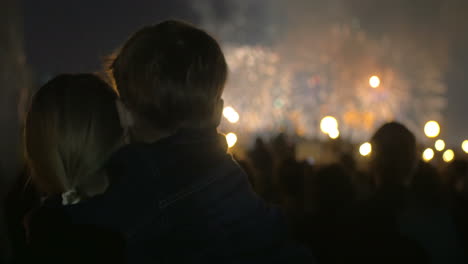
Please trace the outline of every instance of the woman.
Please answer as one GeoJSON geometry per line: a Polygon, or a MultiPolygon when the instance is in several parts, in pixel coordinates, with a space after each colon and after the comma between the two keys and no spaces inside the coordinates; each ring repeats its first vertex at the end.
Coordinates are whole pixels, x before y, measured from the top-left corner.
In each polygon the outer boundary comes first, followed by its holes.
{"type": "Polygon", "coordinates": [[[69,213],[69,209],[103,193],[109,185],[109,179],[104,166],[111,155],[123,143],[123,135],[116,106],[117,95],[104,81],[91,74],[80,74],[76,75],[61,75],[44,84],[34,97],[27,117],[24,134],[26,160],[33,182],[42,196],[43,203],[39,209],[35,210],[26,217],[26,229],[31,251],[29,256],[62,263],[71,262],[84,263],[108,261],[115,257],[117,261],[121,252],[120,236],[111,230],[104,230],[91,225],[77,224],[69,213]],[[73,254],[78,250],[80,254],[73,254]]]}

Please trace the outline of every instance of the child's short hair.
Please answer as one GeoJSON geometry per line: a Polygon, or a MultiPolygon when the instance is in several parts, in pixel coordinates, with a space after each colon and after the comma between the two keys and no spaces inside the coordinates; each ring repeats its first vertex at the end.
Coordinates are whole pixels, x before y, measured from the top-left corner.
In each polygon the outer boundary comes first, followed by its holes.
{"type": "Polygon", "coordinates": [[[113,60],[110,67],[111,74],[122,101],[131,111],[148,121],[156,128],[166,130],[172,130],[182,127],[203,127],[212,123],[216,105],[221,96],[227,77],[227,65],[220,47],[216,40],[204,31],[186,23],[170,20],[151,26],[145,27],[133,34],[113,60]]]}

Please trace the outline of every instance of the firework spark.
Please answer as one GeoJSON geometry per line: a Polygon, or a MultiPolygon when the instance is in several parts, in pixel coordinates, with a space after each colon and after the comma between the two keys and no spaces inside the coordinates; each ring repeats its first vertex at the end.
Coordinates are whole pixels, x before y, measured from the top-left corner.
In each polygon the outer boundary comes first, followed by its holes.
{"type": "Polygon", "coordinates": [[[294,53],[284,53],[282,47],[244,46],[229,46],[225,48],[226,56],[230,69],[230,77],[225,94],[226,103],[235,107],[241,116],[240,129],[249,133],[263,133],[282,130],[290,130],[302,135],[313,137],[319,135],[319,122],[323,116],[334,115],[340,123],[340,129],[344,136],[352,140],[363,140],[382,123],[391,120],[398,120],[405,123],[415,131],[428,119],[438,119],[445,106],[444,89],[440,72],[428,62],[424,62],[424,56],[410,49],[406,50],[381,40],[368,39],[362,31],[354,31],[348,26],[333,26],[316,41],[304,41],[298,42],[309,48],[298,46],[294,53]],[[368,78],[377,72],[382,82],[377,89],[371,89],[368,78]]]}

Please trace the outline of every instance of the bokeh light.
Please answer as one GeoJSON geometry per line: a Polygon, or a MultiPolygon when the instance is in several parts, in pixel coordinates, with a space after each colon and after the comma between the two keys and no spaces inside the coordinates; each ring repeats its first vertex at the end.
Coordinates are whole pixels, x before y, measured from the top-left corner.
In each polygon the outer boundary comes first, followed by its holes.
{"type": "Polygon", "coordinates": [[[229,148],[232,148],[237,142],[237,138],[236,134],[232,133],[228,133],[226,136],[226,140],[229,148]]]}
{"type": "Polygon", "coordinates": [[[434,158],[434,154],[435,154],[433,150],[431,148],[427,148],[423,153],[422,157],[424,161],[428,162],[432,160],[434,158]]]}
{"type": "Polygon", "coordinates": [[[331,132],[338,131],[338,124],[337,119],[331,116],[326,116],[321,120],[320,127],[322,132],[326,134],[330,134],[331,132]]]}
{"type": "Polygon", "coordinates": [[[372,150],[372,146],[369,142],[365,142],[367,143],[364,143],[360,146],[359,151],[362,156],[367,156],[371,154],[372,150]]]}
{"type": "Polygon", "coordinates": [[[223,116],[231,123],[237,123],[239,120],[239,115],[234,108],[233,108],[229,106],[227,107],[225,107],[223,111],[223,116]]]}
{"type": "MultiPolygon", "coordinates": [[[[339,122],[340,137],[346,136],[351,142],[365,142],[383,121],[397,119],[415,132],[428,121],[427,116],[435,120],[440,119],[447,103],[445,96],[446,86],[440,74],[427,57],[418,55],[418,61],[403,62],[388,55],[398,53],[400,57],[414,58],[416,50],[402,52],[399,48],[390,46],[383,48],[380,42],[375,41],[361,32],[355,32],[344,24],[342,29],[327,28],[323,33],[325,38],[318,39],[310,37],[311,42],[295,41],[289,44],[300,46],[283,49],[283,40],[275,45],[242,45],[226,42],[224,48],[230,71],[230,77],[223,95],[226,106],[233,106],[240,116],[239,127],[244,134],[268,136],[272,132],[286,132],[295,133],[299,130],[301,136],[314,137],[320,129],[320,121],[325,115],[332,114],[339,122]],[[358,47],[352,58],[361,58],[357,60],[334,60],[335,56],[347,58],[349,46],[358,47]],[[371,75],[376,75],[381,82],[379,88],[370,92],[371,88],[369,82],[371,75]],[[384,67],[376,67],[377,58],[386,58],[384,67]],[[417,68],[415,64],[424,65],[424,71],[417,68]],[[406,78],[409,73],[413,78],[406,78]]],[[[228,132],[231,128],[229,122],[223,122],[221,129],[228,132]]],[[[425,137],[423,133],[419,133],[418,139],[425,137]]]]}
{"type": "Polygon", "coordinates": [[[381,82],[379,77],[377,76],[372,76],[371,78],[370,76],[369,83],[372,88],[377,88],[379,87],[381,82]]]}
{"type": "Polygon", "coordinates": [[[463,151],[468,154],[468,140],[464,140],[466,141],[463,141],[462,146],[463,151]]]}
{"type": "Polygon", "coordinates": [[[430,138],[432,138],[437,137],[440,133],[440,125],[435,121],[431,121],[427,122],[424,128],[425,135],[430,138]]]}
{"type": "Polygon", "coordinates": [[[336,129],[329,131],[329,133],[328,134],[331,139],[337,139],[340,135],[340,133],[338,129],[336,129]]]}
{"type": "Polygon", "coordinates": [[[440,139],[436,141],[435,144],[435,149],[438,151],[442,151],[444,150],[446,145],[444,140],[440,139]]]}
{"type": "MultiPolygon", "coordinates": [[[[434,56],[428,56],[426,48],[411,44],[405,40],[398,44],[388,42],[386,36],[376,38],[372,33],[357,26],[353,19],[346,19],[340,22],[331,20],[319,25],[312,23],[307,26],[295,24],[290,31],[282,21],[278,21],[277,11],[285,12],[286,17],[292,10],[288,8],[265,12],[277,4],[288,6],[290,1],[239,1],[229,0],[233,7],[243,7],[222,22],[210,15],[216,14],[216,9],[206,1],[191,1],[197,2],[195,10],[209,8],[199,15],[203,18],[208,18],[201,24],[223,40],[223,49],[229,68],[229,79],[223,96],[226,106],[233,105],[241,117],[239,128],[244,134],[268,136],[273,132],[290,132],[301,131],[300,136],[315,137],[320,128],[320,119],[330,113],[339,120],[340,137],[345,137],[354,143],[366,141],[383,122],[397,119],[413,131],[419,131],[428,119],[441,120],[448,104],[446,96],[447,86],[445,79],[445,69],[442,63],[433,63],[434,56]],[[276,2],[265,6],[264,14],[269,14],[268,19],[260,20],[267,23],[267,27],[260,26],[262,32],[257,32],[258,23],[257,12],[248,12],[258,8],[258,2],[276,2]],[[372,89],[370,82],[373,76],[372,83],[375,87],[380,80],[378,88],[372,89]],[[250,37],[245,30],[251,31],[256,33],[250,37]],[[282,38],[277,37],[280,32],[285,33],[282,38]],[[255,26],[251,27],[247,21],[254,22],[255,26]],[[253,15],[252,20],[245,19],[253,15]],[[351,46],[353,51],[349,52],[351,46]]],[[[296,9],[303,2],[308,8],[314,1],[293,1],[296,9]]],[[[224,122],[222,129],[229,131],[230,127],[228,122],[224,122]]],[[[417,133],[418,141],[426,137],[423,133],[417,133]]],[[[325,18],[320,15],[309,21],[325,18]]],[[[303,19],[287,20],[299,22],[303,19]]]]}
{"type": "Polygon", "coordinates": [[[449,162],[453,161],[454,157],[455,159],[455,154],[453,150],[449,149],[445,151],[443,155],[443,160],[448,163],[449,162]]]}

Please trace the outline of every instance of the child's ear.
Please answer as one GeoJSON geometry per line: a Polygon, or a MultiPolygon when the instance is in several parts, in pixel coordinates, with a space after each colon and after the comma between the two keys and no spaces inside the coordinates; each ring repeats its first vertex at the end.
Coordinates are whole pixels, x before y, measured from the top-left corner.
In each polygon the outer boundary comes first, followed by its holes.
{"type": "Polygon", "coordinates": [[[224,107],[224,100],[221,98],[219,98],[219,99],[216,103],[214,111],[214,119],[216,127],[219,126],[222,118],[222,115],[224,107]]]}
{"type": "Polygon", "coordinates": [[[129,128],[134,126],[134,119],[132,114],[130,110],[118,99],[116,101],[116,106],[118,113],[120,121],[121,127],[124,129],[129,129],[129,128]]]}

